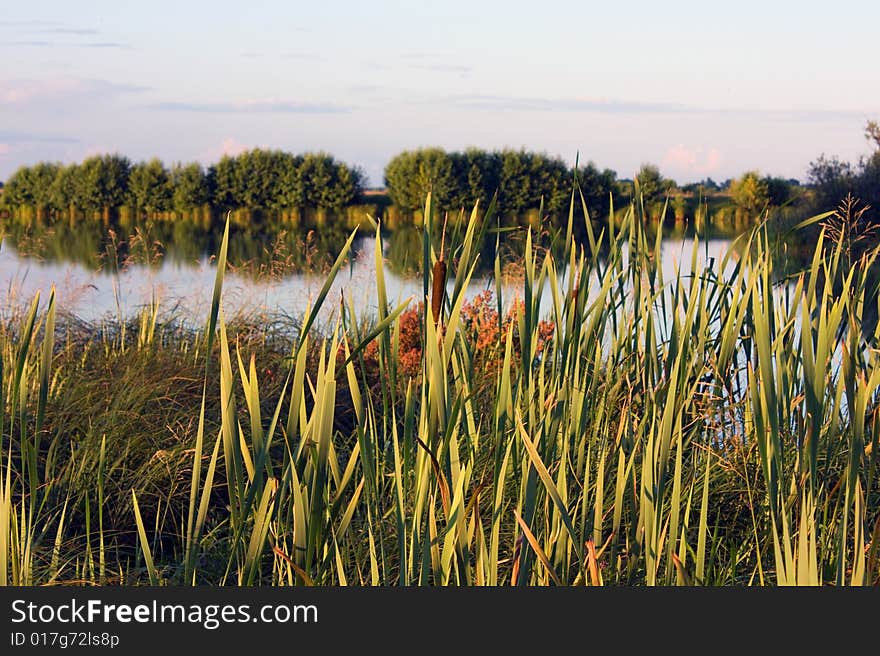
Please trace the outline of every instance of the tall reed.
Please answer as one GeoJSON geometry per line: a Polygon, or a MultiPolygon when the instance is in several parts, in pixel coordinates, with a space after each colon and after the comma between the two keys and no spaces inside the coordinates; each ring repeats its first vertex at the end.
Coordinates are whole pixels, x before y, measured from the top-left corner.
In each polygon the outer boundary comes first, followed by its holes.
{"type": "MultiPolygon", "coordinates": [[[[774,254],[778,246],[765,223],[744,235],[716,262],[697,237],[670,274],[661,234],[649,235],[643,203],[632,202],[621,220],[575,226],[575,206],[584,198],[574,189],[559,261],[529,233],[523,246],[523,288],[511,299],[496,285],[499,329],[487,361],[463,314],[468,286],[495,218],[493,205],[475,210],[452,236],[446,259],[430,194],[424,209],[422,298],[389,304],[378,224],[376,228],[376,316],[371,321],[344,299],[323,332],[316,331],[317,318],[350,251],[354,232],[343,247],[289,350],[281,391],[269,399],[255,355],[230,339],[221,304],[229,228],[221,246],[211,313],[197,353],[205,366],[181,532],[174,532],[158,508],[147,508],[142,490],[129,490],[135,518],[129,539],[111,555],[99,520],[100,565],[127,583],[274,585],[582,585],[876,584],[878,580],[878,387],[880,379],[879,327],[865,320],[879,306],[874,273],[877,247],[851,259],[843,239],[831,240],[823,227],[810,266],[793,278],[777,279],[774,254]],[[421,366],[414,376],[399,367],[403,312],[421,303],[421,366]],[[343,396],[354,418],[350,431],[338,428],[343,396]],[[453,291],[443,284],[449,265],[453,291]]],[[[54,297],[43,312],[36,301],[22,323],[2,333],[3,472],[0,481],[0,581],[26,584],[76,579],[91,570],[63,545],[76,542],[68,507],[69,491],[55,486],[53,444],[45,445],[42,428],[53,394],[54,311],[54,297]]],[[[138,348],[155,348],[155,316],[143,318],[138,348]]],[[[102,500],[106,471],[102,463],[95,493],[102,500]]],[[[827,214],[797,226],[825,225],[827,214]]]]}

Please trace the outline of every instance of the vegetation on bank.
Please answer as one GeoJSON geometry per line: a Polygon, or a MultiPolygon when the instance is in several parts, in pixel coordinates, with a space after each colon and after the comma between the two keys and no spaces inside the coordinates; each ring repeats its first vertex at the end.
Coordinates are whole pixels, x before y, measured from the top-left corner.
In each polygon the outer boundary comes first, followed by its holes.
{"type": "Polygon", "coordinates": [[[806,222],[821,230],[805,270],[780,282],[766,223],[742,236],[720,262],[705,262],[697,239],[689,263],[667,278],[658,259],[663,231],[649,237],[641,197],[629,204],[621,221],[583,222],[585,241],[574,241],[576,193],[557,247],[529,234],[519,255],[525,272],[516,299],[503,297],[502,287],[467,304],[464,293],[494,219],[491,206],[443,235],[430,195],[424,210],[422,295],[395,308],[388,303],[380,238],[376,240],[376,316],[341,301],[333,320],[318,330],[314,320],[355,238],[348,238],[310,312],[288,327],[258,318],[259,329],[224,318],[221,297],[229,244],[228,226],[219,248],[214,301],[203,332],[158,324],[155,306],[131,324],[98,333],[58,320],[54,297],[5,322],[0,331],[0,584],[585,585],[877,584],[880,580],[880,482],[878,478],[880,356],[873,270],[880,248],[851,238],[857,221],[844,210],[806,222]],[[454,282],[451,293],[440,296],[447,269],[454,282]]]}
{"type": "MultiPolygon", "coordinates": [[[[489,152],[477,149],[470,149],[464,152],[446,152],[436,147],[398,153],[385,168],[385,180],[390,198],[395,206],[403,211],[414,212],[422,210],[426,193],[431,192],[439,209],[452,211],[471,206],[478,201],[485,205],[498,193],[498,212],[503,216],[516,217],[536,208],[541,200],[547,213],[556,214],[567,204],[573,171],[563,160],[532,152],[510,150],[489,152]]],[[[597,177],[584,186],[590,194],[597,192],[606,197],[612,190],[617,175],[607,169],[602,176],[591,164],[587,171],[597,177]],[[605,187],[604,194],[599,191],[603,183],[605,187]]]]}
{"type": "MultiPolygon", "coordinates": [[[[564,229],[570,183],[576,175],[592,220],[607,216],[612,207],[624,208],[633,196],[633,182],[590,162],[572,167],[559,158],[523,150],[445,152],[438,148],[425,148],[398,154],[386,165],[384,193],[366,192],[361,169],[337,161],[325,153],[298,155],[277,151],[254,149],[233,157],[227,156],[206,169],[196,163],[168,167],[157,159],[133,164],[121,155],[93,156],[79,164],[40,163],[19,168],[6,183],[0,202],[12,215],[40,222],[64,220],[72,224],[100,216],[106,225],[112,217],[126,220],[157,219],[212,221],[217,225],[230,209],[239,225],[281,220],[290,224],[354,227],[365,213],[381,218],[387,228],[422,224],[422,200],[429,191],[436,200],[438,210],[464,217],[464,209],[478,202],[485,208],[494,197],[499,220],[504,226],[547,225],[564,229]]],[[[721,225],[751,226],[764,211],[802,203],[812,195],[797,182],[748,172],[738,179],[717,183],[712,180],[682,186],[663,176],[657,166],[644,164],[637,174],[647,218],[658,222],[667,201],[671,207],[668,216],[676,221],[707,219],[717,215],[721,225]]]]}
{"type": "MultiPolygon", "coordinates": [[[[385,179],[394,208],[418,214],[424,196],[431,192],[440,210],[457,211],[476,202],[487,204],[497,194],[497,211],[506,224],[524,225],[523,219],[539,208],[558,226],[564,227],[571,180],[576,176],[590,215],[594,220],[607,216],[613,206],[624,207],[633,197],[633,180],[620,180],[612,169],[600,169],[592,162],[570,167],[560,159],[522,150],[446,152],[436,147],[402,152],[391,160],[386,168],[385,179]]],[[[640,195],[651,221],[658,221],[668,200],[671,207],[670,218],[680,222],[700,212],[701,204],[713,201],[713,209],[729,208],[733,211],[748,213],[751,223],[768,208],[778,208],[797,200],[803,191],[798,181],[760,175],[757,171],[746,172],[741,178],[717,183],[709,178],[700,183],[680,186],[673,180],[663,176],[657,166],[645,163],[635,176],[640,185],[640,195]]]]}
{"type": "Polygon", "coordinates": [[[814,191],[814,202],[821,206],[833,206],[848,194],[851,194],[863,203],[876,209],[880,207],[880,125],[875,121],[868,121],[865,130],[865,137],[873,148],[873,152],[854,163],[842,160],[835,156],[822,155],[809,165],[809,178],[814,191]]]}
{"type": "MultiPolygon", "coordinates": [[[[0,195],[0,211],[40,221],[66,219],[71,224],[100,215],[107,224],[111,217],[182,219],[219,223],[230,209],[238,225],[250,225],[267,219],[296,224],[350,228],[361,224],[361,217],[368,212],[390,228],[422,224],[422,200],[430,191],[438,209],[464,218],[464,209],[478,203],[485,207],[494,198],[499,222],[506,226],[547,225],[561,230],[565,227],[568,189],[576,176],[591,219],[606,217],[615,206],[621,218],[634,193],[633,180],[619,179],[615,170],[599,168],[592,162],[572,167],[556,156],[522,150],[487,151],[475,148],[451,152],[436,148],[423,148],[399,153],[386,165],[383,193],[365,191],[362,169],[338,161],[326,153],[293,154],[277,150],[252,149],[235,156],[226,156],[206,169],[197,163],[166,165],[157,159],[135,163],[117,153],[91,157],[79,164],[42,163],[18,168],[6,182],[0,195]]],[[[854,164],[823,154],[809,165],[807,184],[750,171],[719,183],[710,178],[683,186],[664,176],[656,165],[644,164],[636,174],[646,217],[655,222],[666,216],[675,221],[711,222],[736,232],[753,225],[770,211],[783,228],[822,208],[833,207],[849,193],[874,208],[880,203],[880,126],[869,120],[864,133],[875,150],[854,164]]]]}
{"type": "Polygon", "coordinates": [[[235,156],[226,156],[206,170],[198,163],[176,164],[168,168],[158,159],[132,164],[128,158],[117,154],[93,156],[78,164],[64,165],[46,162],[20,168],[7,180],[2,196],[4,204],[13,209],[28,209],[39,217],[69,217],[102,215],[105,219],[125,206],[137,215],[155,216],[173,212],[184,216],[209,207],[221,212],[229,210],[278,213],[306,210],[339,211],[357,202],[362,194],[364,176],[359,169],[337,161],[326,153],[291,154],[282,151],[254,149],[235,156]]]}

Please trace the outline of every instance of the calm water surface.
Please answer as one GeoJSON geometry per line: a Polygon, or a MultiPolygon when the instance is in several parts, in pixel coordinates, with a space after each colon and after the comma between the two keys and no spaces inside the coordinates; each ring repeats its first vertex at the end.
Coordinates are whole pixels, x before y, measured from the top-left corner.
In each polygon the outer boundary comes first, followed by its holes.
{"type": "MultiPolygon", "coordinates": [[[[0,279],[7,308],[28,305],[38,290],[45,299],[54,284],[60,308],[88,321],[134,315],[154,298],[159,299],[160,315],[173,316],[200,325],[208,315],[216,272],[213,260],[206,254],[195,260],[165,256],[152,265],[129,264],[116,271],[98,270],[79,261],[24,255],[5,240],[0,249],[0,279]]],[[[232,271],[225,276],[223,291],[223,307],[227,318],[239,313],[254,315],[282,313],[294,318],[302,316],[322,288],[326,275],[296,273],[267,277],[257,277],[232,271]]],[[[338,306],[342,293],[360,312],[374,313],[377,305],[375,284],[374,237],[363,237],[356,242],[353,260],[340,271],[324,305],[323,319],[328,319],[338,306]]],[[[664,240],[661,258],[664,277],[670,279],[678,268],[685,272],[689,271],[693,244],[692,238],[672,237],[664,240]]],[[[389,302],[395,304],[410,297],[417,303],[423,292],[421,275],[394,273],[394,267],[385,266],[385,278],[389,302]]],[[[698,260],[720,262],[731,243],[730,239],[709,239],[700,242],[698,260]]],[[[471,298],[487,288],[494,290],[494,280],[485,275],[472,279],[466,295],[471,298]]],[[[510,282],[502,286],[506,302],[522,292],[522,283],[510,282]]],[[[549,289],[543,306],[549,310],[549,289]]],[[[387,258],[388,242],[383,246],[387,258]]],[[[449,280],[450,291],[455,281],[449,280]]]]}

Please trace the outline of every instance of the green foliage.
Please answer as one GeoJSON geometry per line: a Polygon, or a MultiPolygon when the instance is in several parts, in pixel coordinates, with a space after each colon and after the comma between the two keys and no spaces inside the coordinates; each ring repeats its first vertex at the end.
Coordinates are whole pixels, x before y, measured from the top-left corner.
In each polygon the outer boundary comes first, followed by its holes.
{"type": "Polygon", "coordinates": [[[877,121],[869,120],[866,125],[865,136],[875,150],[854,164],[840,160],[837,156],[827,157],[823,154],[809,165],[808,179],[813,191],[815,206],[835,206],[851,193],[862,202],[874,208],[880,207],[880,126],[877,121]]]}
{"type": "Polygon", "coordinates": [[[671,181],[667,181],[661,174],[659,168],[655,165],[647,163],[642,165],[636,177],[639,183],[639,188],[643,201],[646,205],[653,204],[662,199],[664,193],[669,187],[671,181]]]}
{"type": "Polygon", "coordinates": [[[206,172],[199,163],[175,164],[169,171],[158,158],[132,165],[127,158],[117,155],[94,156],[77,165],[64,166],[47,163],[21,167],[8,179],[3,203],[12,208],[33,208],[39,213],[51,208],[60,214],[75,209],[88,214],[103,210],[106,219],[111,210],[127,205],[139,212],[149,215],[173,210],[183,214],[210,204],[222,210],[235,209],[278,212],[311,208],[337,212],[358,202],[363,192],[364,175],[361,170],[337,161],[326,152],[295,155],[281,151],[254,149],[235,156],[225,156],[206,172]]]}
{"type": "Polygon", "coordinates": [[[836,157],[826,157],[824,154],[809,164],[808,175],[808,180],[814,191],[816,203],[826,207],[833,207],[850,192],[854,190],[855,184],[858,176],[854,167],[849,162],[843,161],[836,157]]]}
{"type": "Polygon", "coordinates": [[[178,163],[173,166],[169,174],[169,180],[173,191],[171,200],[173,209],[178,212],[182,213],[191,211],[208,203],[212,196],[212,191],[209,185],[208,177],[200,164],[195,162],[185,165],[178,163]]]}
{"type": "Polygon", "coordinates": [[[264,210],[272,206],[276,198],[283,195],[278,193],[287,158],[282,152],[253,149],[244,152],[234,158],[234,183],[232,187],[234,207],[258,210],[264,210]]]}
{"type": "Polygon", "coordinates": [[[517,218],[530,209],[537,207],[543,201],[544,210],[551,213],[560,212],[570,195],[572,175],[571,171],[559,158],[551,158],[543,154],[520,151],[506,150],[501,153],[501,170],[498,205],[499,213],[517,218]]]}
{"type": "Polygon", "coordinates": [[[679,191],[673,195],[670,204],[674,217],[676,221],[683,221],[685,217],[686,206],[687,206],[683,193],[679,191]]]}
{"type": "Polygon", "coordinates": [[[514,223],[523,218],[527,211],[537,209],[542,203],[546,213],[558,213],[565,208],[571,191],[572,171],[561,159],[522,150],[484,151],[472,148],[465,151],[448,153],[437,147],[402,152],[390,161],[385,170],[385,182],[390,196],[395,205],[404,211],[415,212],[422,208],[425,195],[430,192],[434,203],[442,210],[459,211],[479,201],[485,207],[497,193],[497,212],[514,223]]]}
{"type": "Polygon", "coordinates": [[[302,187],[302,206],[321,209],[338,210],[356,201],[361,195],[363,188],[363,174],[356,168],[352,168],[337,162],[327,153],[307,153],[302,159],[299,168],[299,175],[302,187]]]}
{"type": "Polygon", "coordinates": [[[779,177],[767,176],[762,180],[766,183],[767,189],[768,204],[772,207],[780,207],[789,203],[797,198],[799,191],[797,181],[779,177]]]}
{"type": "Polygon", "coordinates": [[[173,191],[169,173],[160,160],[154,158],[149,161],[136,164],[131,168],[128,184],[128,197],[130,205],[139,211],[144,211],[148,213],[170,210],[173,191]]]}
{"type": "Polygon", "coordinates": [[[385,183],[393,203],[405,211],[416,211],[423,206],[425,196],[430,193],[440,207],[448,208],[451,201],[460,199],[462,190],[458,187],[453,165],[453,158],[440,148],[425,148],[413,151],[405,151],[394,157],[385,168],[385,183]]]}
{"type": "Polygon", "coordinates": [[[32,206],[34,201],[30,167],[22,166],[17,169],[5,182],[3,195],[5,202],[12,206],[32,206]]]}
{"type": "Polygon", "coordinates": [[[870,141],[877,150],[880,150],[880,124],[874,120],[869,120],[866,125],[865,132],[865,137],[870,141]]]}
{"type": "Polygon", "coordinates": [[[532,155],[523,151],[505,150],[500,154],[501,164],[501,171],[499,189],[499,195],[500,215],[517,215],[530,206],[536,206],[540,201],[540,195],[536,193],[529,173],[532,168],[530,160],[532,155]]]}
{"type": "Polygon", "coordinates": [[[315,208],[329,210],[338,210],[357,201],[363,191],[363,174],[357,169],[336,161],[331,155],[324,153],[309,153],[297,156],[280,151],[253,149],[234,157],[224,156],[208,173],[214,193],[213,201],[216,207],[231,209],[238,208],[261,210],[283,210],[299,208],[315,208]]]}
{"type": "Polygon", "coordinates": [[[880,149],[869,156],[864,158],[860,162],[860,172],[856,184],[856,193],[861,200],[875,209],[880,208],[880,149]]]}
{"type": "Polygon", "coordinates": [[[52,198],[51,187],[59,172],[62,168],[60,164],[41,162],[31,168],[30,175],[31,193],[34,205],[38,211],[44,211],[50,207],[52,198]]]}
{"type": "Polygon", "coordinates": [[[6,203],[11,206],[23,206],[31,208],[39,215],[45,213],[53,204],[53,197],[52,186],[56,178],[63,167],[59,164],[42,162],[30,167],[21,167],[15,171],[8,181],[4,189],[4,195],[6,203]]]}
{"type": "Polygon", "coordinates": [[[224,155],[217,164],[210,167],[208,175],[213,193],[213,204],[219,208],[230,208],[239,207],[239,201],[243,198],[244,194],[239,181],[240,177],[237,173],[239,160],[229,155],[224,155]]]}
{"type": "Polygon", "coordinates": [[[760,175],[757,171],[749,171],[732,183],[729,190],[732,200],[741,209],[751,213],[763,211],[767,206],[770,199],[768,183],[760,175]]]}
{"type": "Polygon", "coordinates": [[[88,211],[94,211],[103,210],[107,213],[110,208],[118,208],[124,204],[128,191],[128,185],[131,168],[130,162],[126,157],[116,154],[88,157],[77,169],[77,180],[76,197],[81,208],[88,211]]]}
{"type": "MultiPolygon", "coordinates": [[[[224,318],[221,291],[231,238],[228,223],[221,243],[212,304],[204,333],[156,324],[157,304],[128,324],[98,330],[75,323],[56,329],[54,295],[0,326],[0,584],[423,585],[867,585],[880,583],[880,554],[875,544],[880,515],[877,403],[880,398],[880,327],[865,320],[877,301],[873,270],[880,250],[869,242],[852,260],[844,252],[846,239],[825,239],[841,226],[821,215],[802,223],[822,226],[807,266],[783,286],[775,278],[775,246],[764,223],[741,237],[718,259],[702,260],[706,245],[695,238],[691,255],[670,273],[657,260],[663,237],[647,234],[639,198],[587,246],[571,245],[562,262],[529,234],[519,253],[524,276],[511,298],[469,303],[465,299],[490,216],[474,212],[449,249],[454,287],[435,319],[410,299],[389,306],[380,239],[376,240],[376,317],[342,303],[332,325],[317,330],[316,320],[356,235],[350,234],[307,316],[294,318],[294,334],[224,318]]],[[[430,198],[423,233],[425,288],[440,259],[430,198]]]]}
{"type": "Polygon", "coordinates": [[[325,189],[322,203],[318,207],[337,210],[355,203],[362,199],[365,181],[365,174],[360,168],[341,165],[329,158],[330,166],[334,174],[333,184],[329,188],[325,189]]]}
{"type": "Polygon", "coordinates": [[[79,174],[79,169],[77,164],[71,164],[60,168],[50,186],[50,203],[53,208],[59,211],[64,211],[79,204],[78,194],[79,188],[78,182],[79,174]]]}
{"type": "Polygon", "coordinates": [[[579,185],[583,193],[591,218],[598,219],[608,216],[611,200],[616,192],[617,175],[615,171],[607,168],[601,170],[591,161],[579,168],[577,172],[579,185]]]}
{"type": "MultiPolygon", "coordinates": [[[[805,198],[797,180],[762,175],[757,171],[749,171],[728,184],[728,194],[734,207],[733,218],[734,225],[740,226],[753,225],[766,216],[780,231],[802,219],[804,215],[809,214],[810,208],[799,204],[805,198]]],[[[720,224],[725,220],[719,215],[720,224]]]]}
{"type": "Polygon", "coordinates": [[[453,198],[451,203],[452,207],[468,207],[479,202],[480,206],[487,207],[493,196],[500,187],[501,175],[501,157],[499,153],[486,151],[474,148],[470,148],[461,153],[451,153],[456,179],[460,181],[466,181],[466,184],[459,184],[459,195],[453,198]]]}
{"type": "Polygon", "coordinates": [[[710,176],[701,181],[681,186],[682,191],[688,193],[705,195],[709,193],[713,193],[721,190],[721,186],[715,181],[710,176]]]}

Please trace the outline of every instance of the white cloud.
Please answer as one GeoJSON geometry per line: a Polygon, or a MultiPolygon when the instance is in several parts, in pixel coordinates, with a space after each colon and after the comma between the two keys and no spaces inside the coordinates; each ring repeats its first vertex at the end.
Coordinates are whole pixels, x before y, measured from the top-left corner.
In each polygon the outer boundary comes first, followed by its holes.
{"type": "Polygon", "coordinates": [[[227,137],[222,142],[220,151],[221,155],[236,156],[249,149],[247,148],[249,147],[239,142],[233,137],[227,137]]]}
{"type": "Polygon", "coordinates": [[[241,142],[233,136],[227,136],[218,144],[213,145],[199,152],[195,159],[206,166],[217,162],[222,156],[235,156],[257,146],[253,145],[249,145],[241,142]]]}
{"type": "Polygon", "coordinates": [[[168,112],[225,113],[283,113],[306,114],[327,114],[346,113],[351,111],[350,107],[328,104],[304,102],[287,101],[274,98],[268,99],[249,99],[242,102],[166,102],[156,103],[146,106],[151,109],[168,112]]]}
{"type": "Polygon", "coordinates": [[[33,103],[68,101],[73,98],[103,99],[124,93],[146,90],[146,87],[111,82],[106,80],[70,77],[58,77],[46,79],[24,79],[0,81],[0,105],[11,105],[20,106],[33,103]]]}
{"type": "Polygon", "coordinates": [[[713,147],[706,149],[702,147],[689,148],[682,143],[668,148],[661,163],[661,167],[665,173],[681,176],[698,177],[707,176],[718,172],[722,164],[722,157],[720,151],[713,147]]]}

